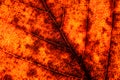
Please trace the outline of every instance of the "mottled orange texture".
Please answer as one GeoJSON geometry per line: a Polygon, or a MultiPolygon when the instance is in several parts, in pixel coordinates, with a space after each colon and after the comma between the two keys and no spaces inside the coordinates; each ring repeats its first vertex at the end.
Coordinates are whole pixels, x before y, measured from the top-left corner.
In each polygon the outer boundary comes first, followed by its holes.
{"type": "Polygon", "coordinates": [[[120,80],[120,0],[0,0],[0,80],[120,80]]]}

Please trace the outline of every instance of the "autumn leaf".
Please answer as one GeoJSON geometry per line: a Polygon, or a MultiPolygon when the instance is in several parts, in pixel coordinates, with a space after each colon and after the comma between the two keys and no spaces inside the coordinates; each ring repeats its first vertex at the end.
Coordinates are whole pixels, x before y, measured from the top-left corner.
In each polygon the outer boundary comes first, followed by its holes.
{"type": "Polygon", "coordinates": [[[120,78],[120,34],[120,16],[119,6],[120,2],[119,0],[60,0],[0,0],[0,55],[0,80],[119,80],[120,78]]]}

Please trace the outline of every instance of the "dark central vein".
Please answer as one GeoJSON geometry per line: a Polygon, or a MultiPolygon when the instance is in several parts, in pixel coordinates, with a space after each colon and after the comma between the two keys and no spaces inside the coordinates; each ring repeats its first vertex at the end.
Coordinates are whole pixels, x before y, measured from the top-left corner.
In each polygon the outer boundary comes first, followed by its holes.
{"type": "Polygon", "coordinates": [[[112,43],[112,32],[115,25],[115,12],[113,12],[113,11],[115,7],[115,0],[110,0],[111,2],[110,6],[111,4],[112,17],[112,25],[111,23],[112,27],[111,32],[110,42],[110,46],[108,51],[108,55],[107,66],[105,74],[105,80],[109,80],[109,76],[108,75],[110,63],[111,58],[111,54],[109,53],[111,53],[112,43]]]}
{"type": "Polygon", "coordinates": [[[66,44],[69,48],[71,53],[71,56],[75,58],[76,59],[78,63],[81,67],[85,73],[85,77],[86,76],[88,80],[92,80],[91,79],[90,73],[89,75],[87,68],[86,70],[86,67],[82,58],[82,56],[80,57],[78,56],[75,50],[70,43],[63,32],[60,28],[60,26],[56,20],[55,16],[53,14],[49,8],[46,2],[44,1],[46,0],[41,0],[41,2],[43,6],[48,13],[49,16],[55,25],[56,28],[59,32],[62,38],[66,44]]]}
{"type": "MultiPolygon", "coordinates": [[[[86,29],[86,35],[85,42],[85,46],[84,55],[86,52],[86,47],[88,43],[88,36],[89,24],[89,5],[90,1],[88,0],[87,3],[87,12],[86,23],[86,27],[85,25],[86,29]]],[[[89,70],[87,70],[86,65],[85,67],[85,63],[84,66],[86,69],[86,75],[88,76],[88,80],[92,80],[92,78],[90,74],[89,70]]]]}

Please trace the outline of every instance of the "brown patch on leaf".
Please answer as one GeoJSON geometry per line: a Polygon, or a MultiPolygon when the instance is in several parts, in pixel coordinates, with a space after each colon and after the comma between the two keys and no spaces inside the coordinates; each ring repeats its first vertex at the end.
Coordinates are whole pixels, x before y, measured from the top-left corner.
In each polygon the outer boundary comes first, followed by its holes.
{"type": "Polygon", "coordinates": [[[15,28],[21,30],[22,30],[27,33],[26,31],[27,31],[25,27],[25,26],[16,25],[15,28]]]}
{"type": "Polygon", "coordinates": [[[118,42],[117,44],[116,42],[112,40],[111,43],[112,45],[117,46],[118,46],[118,42]]]}
{"type": "Polygon", "coordinates": [[[33,50],[34,53],[38,53],[39,52],[39,48],[43,45],[42,44],[39,39],[38,39],[34,41],[32,45],[26,44],[25,47],[29,49],[33,50]]]}
{"type": "Polygon", "coordinates": [[[33,50],[35,51],[39,51],[39,48],[41,45],[39,38],[38,40],[34,41],[33,46],[33,50]]]}
{"type": "Polygon", "coordinates": [[[112,19],[113,18],[109,17],[107,18],[106,19],[106,23],[111,26],[112,24],[112,19]]]}
{"type": "MultiPolygon", "coordinates": [[[[88,7],[88,10],[89,14],[94,15],[94,14],[91,8],[88,7]]],[[[90,2],[89,0],[88,2],[90,2]]]]}
{"type": "Polygon", "coordinates": [[[120,13],[114,13],[115,19],[116,21],[120,21],[120,13]]]}
{"type": "Polygon", "coordinates": [[[19,20],[17,17],[14,17],[14,21],[16,24],[19,20]]]}
{"type": "Polygon", "coordinates": [[[50,8],[55,6],[54,3],[48,3],[48,5],[50,8]]]}
{"type": "Polygon", "coordinates": [[[19,0],[20,3],[24,3],[24,0],[19,0]]]}
{"type": "Polygon", "coordinates": [[[5,74],[4,78],[3,76],[3,80],[13,80],[12,76],[8,74],[5,74]]]}
{"type": "Polygon", "coordinates": [[[49,17],[47,17],[44,19],[44,23],[47,24],[51,24],[52,21],[51,20],[49,17]]]}
{"type": "Polygon", "coordinates": [[[2,5],[2,1],[0,1],[0,7],[2,5]]]}
{"type": "Polygon", "coordinates": [[[102,34],[103,34],[107,31],[103,26],[102,30],[102,34]]]}
{"type": "Polygon", "coordinates": [[[30,69],[29,69],[27,73],[27,76],[30,77],[37,75],[37,70],[34,68],[30,69]]]}
{"type": "Polygon", "coordinates": [[[11,22],[11,24],[16,25],[17,25],[17,24],[19,20],[20,19],[16,16],[14,16],[11,22]]]}
{"type": "Polygon", "coordinates": [[[95,41],[95,44],[93,45],[99,45],[100,43],[100,41],[99,40],[95,41]]]}
{"type": "Polygon", "coordinates": [[[33,36],[35,35],[39,36],[39,32],[42,30],[37,29],[33,30],[32,28],[31,33],[33,36]]]}
{"type": "Polygon", "coordinates": [[[25,45],[26,48],[30,48],[32,46],[28,44],[25,45]]]}
{"type": "Polygon", "coordinates": [[[29,19],[27,23],[30,25],[33,25],[35,22],[35,20],[33,19],[29,19]]]}

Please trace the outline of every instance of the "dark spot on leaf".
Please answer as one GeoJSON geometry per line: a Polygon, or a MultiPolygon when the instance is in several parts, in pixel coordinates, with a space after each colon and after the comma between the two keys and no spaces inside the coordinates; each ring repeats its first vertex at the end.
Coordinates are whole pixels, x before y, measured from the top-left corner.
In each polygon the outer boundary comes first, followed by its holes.
{"type": "Polygon", "coordinates": [[[22,30],[27,33],[26,30],[27,29],[23,26],[17,25],[15,26],[17,30],[18,29],[22,30]]]}
{"type": "Polygon", "coordinates": [[[16,26],[15,24],[15,28],[19,30],[24,31],[26,35],[28,35],[27,28],[26,30],[25,26],[21,26],[17,24],[16,26]]]}
{"type": "Polygon", "coordinates": [[[106,32],[107,30],[104,28],[102,28],[102,34],[106,32]]]}
{"type": "Polygon", "coordinates": [[[2,1],[0,1],[0,7],[2,5],[2,1]]]}
{"type": "Polygon", "coordinates": [[[96,46],[100,44],[99,40],[95,41],[95,44],[94,45],[96,46]]]}
{"type": "MultiPolygon", "coordinates": [[[[67,51],[67,49],[64,44],[62,45],[63,44],[58,44],[60,45],[62,46],[53,45],[49,45],[46,47],[52,51],[56,50],[67,51]]],[[[57,44],[59,43],[55,43],[57,44]]],[[[53,53],[52,52],[52,54],[53,54],[53,53]]]]}
{"type": "Polygon", "coordinates": [[[32,46],[28,44],[25,45],[26,48],[30,48],[32,46]]]}
{"type": "Polygon", "coordinates": [[[24,0],[19,0],[20,3],[24,3],[24,0]]]}
{"type": "Polygon", "coordinates": [[[26,44],[25,47],[32,50],[34,53],[38,53],[39,51],[39,49],[41,46],[42,45],[39,39],[38,39],[34,41],[32,45],[26,44]]]}
{"type": "Polygon", "coordinates": [[[81,2],[81,0],[78,0],[79,5],[81,2]]]}
{"type": "Polygon", "coordinates": [[[12,76],[8,74],[6,74],[3,78],[3,80],[13,80],[12,76]]]}
{"type": "Polygon", "coordinates": [[[41,46],[39,38],[38,40],[34,41],[33,45],[33,49],[34,51],[38,51],[39,47],[41,46]]]}
{"type": "Polygon", "coordinates": [[[20,59],[22,57],[19,55],[14,56],[18,59],[20,59]]]}
{"type": "Polygon", "coordinates": [[[33,68],[31,69],[29,69],[27,73],[27,76],[30,77],[35,76],[37,74],[37,70],[33,68]]]}
{"type": "Polygon", "coordinates": [[[37,65],[40,64],[38,61],[39,60],[33,59],[32,60],[33,64],[37,65]]]}
{"type": "Polygon", "coordinates": [[[27,55],[26,60],[30,61],[34,58],[32,56],[28,56],[27,55]]]}
{"type": "MultiPolygon", "coordinates": [[[[88,12],[92,15],[94,15],[93,10],[92,12],[91,8],[88,8],[88,12]]],[[[89,0],[88,2],[90,2],[89,0]]]]}
{"type": "Polygon", "coordinates": [[[28,22],[28,24],[32,25],[35,21],[34,19],[29,19],[28,22]]]}
{"type": "Polygon", "coordinates": [[[111,43],[113,46],[117,46],[119,44],[117,43],[116,42],[112,40],[111,43]]]}
{"type": "Polygon", "coordinates": [[[52,61],[48,61],[48,63],[47,64],[50,69],[53,69],[53,62],[52,61]]]}
{"type": "Polygon", "coordinates": [[[20,20],[16,17],[15,16],[13,21],[16,23],[20,20]]]}
{"type": "Polygon", "coordinates": [[[49,7],[54,7],[54,3],[49,3],[49,7]]]}
{"type": "Polygon", "coordinates": [[[112,21],[111,17],[107,17],[109,18],[106,18],[106,23],[111,26],[112,25],[112,21]]]}
{"type": "Polygon", "coordinates": [[[120,21],[120,13],[115,13],[113,14],[114,16],[116,21],[120,21]]]}
{"type": "Polygon", "coordinates": [[[49,18],[45,18],[44,21],[44,23],[48,24],[52,23],[51,22],[49,18]]]}
{"type": "Polygon", "coordinates": [[[53,28],[55,29],[55,31],[58,31],[58,29],[60,28],[60,24],[58,24],[58,22],[55,23],[52,23],[53,28]],[[56,24],[57,23],[57,24],[56,24]]]}
{"type": "Polygon", "coordinates": [[[39,35],[40,30],[38,29],[34,29],[36,30],[32,30],[31,33],[33,35],[39,35]]]}
{"type": "MultiPolygon", "coordinates": [[[[110,5],[109,8],[112,9],[116,7],[117,7],[116,2],[118,1],[110,0],[109,1],[110,5]]],[[[109,79],[108,78],[108,80],[109,80],[109,79]]]]}
{"type": "Polygon", "coordinates": [[[11,22],[11,24],[16,25],[17,25],[17,24],[19,20],[17,16],[14,16],[11,22]]]}
{"type": "Polygon", "coordinates": [[[28,2],[29,6],[31,6],[31,7],[35,5],[31,2],[28,2]]]}

